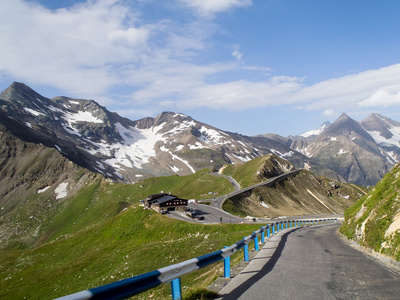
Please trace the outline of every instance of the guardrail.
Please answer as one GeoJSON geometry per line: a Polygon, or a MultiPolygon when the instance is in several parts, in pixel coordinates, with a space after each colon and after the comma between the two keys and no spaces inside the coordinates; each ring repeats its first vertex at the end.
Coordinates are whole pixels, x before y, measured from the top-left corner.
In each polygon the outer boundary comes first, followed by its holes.
{"type": "Polygon", "coordinates": [[[73,300],[96,299],[124,299],[141,293],[164,283],[171,282],[171,294],[173,300],[182,299],[180,277],[189,273],[220,261],[224,259],[224,277],[230,278],[230,256],[239,250],[244,249],[244,260],[249,262],[249,251],[248,246],[251,241],[254,241],[254,247],[255,251],[259,251],[259,245],[258,236],[261,235],[261,243],[265,243],[265,233],[268,237],[284,229],[336,222],[338,219],[319,219],[317,220],[290,220],[280,221],[263,226],[255,232],[232,245],[211,253],[179,263],[129,278],[123,280],[58,298],[56,300],[73,300]]]}

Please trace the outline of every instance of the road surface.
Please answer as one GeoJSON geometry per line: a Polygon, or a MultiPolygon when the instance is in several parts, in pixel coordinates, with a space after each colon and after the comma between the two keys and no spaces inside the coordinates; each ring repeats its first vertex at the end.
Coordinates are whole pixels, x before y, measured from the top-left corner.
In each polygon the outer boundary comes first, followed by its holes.
{"type": "Polygon", "coordinates": [[[222,205],[225,200],[226,199],[240,194],[253,189],[263,186],[268,185],[275,181],[293,174],[300,173],[301,169],[300,170],[296,170],[288,172],[272,178],[270,178],[265,181],[250,187],[240,189],[240,186],[232,177],[224,175],[213,173],[214,176],[221,176],[226,178],[230,181],[234,188],[234,191],[225,196],[222,196],[215,199],[211,199],[205,200],[203,201],[212,201],[211,206],[213,206],[222,209],[222,205]]]}
{"type": "Polygon", "coordinates": [[[384,265],[377,260],[349,246],[336,232],[341,223],[328,224],[282,231],[265,244],[261,251],[239,275],[232,279],[228,285],[220,292],[222,300],[237,299],[400,299],[400,273],[398,269],[384,265]]]}

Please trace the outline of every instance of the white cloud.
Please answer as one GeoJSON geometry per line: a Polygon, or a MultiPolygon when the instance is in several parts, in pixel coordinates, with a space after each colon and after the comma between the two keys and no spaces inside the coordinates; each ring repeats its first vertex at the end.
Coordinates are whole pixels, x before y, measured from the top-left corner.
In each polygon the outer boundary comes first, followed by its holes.
{"type": "Polygon", "coordinates": [[[333,109],[326,109],[322,114],[326,116],[331,116],[335,115],[335,113],[333,109]]]}
{"type": "MultiPolygon", "coordinates": [[[[241,73],[258,72],[272,72],[269,68],[257,66],[245,66],[240,62],[242,55],[237,44],[233,47],[233,53],[227,53],[226,61],[210,63],[205,60],[206,52],[212,48],[211,38],[218,29],[212,21],[203,19],[185,22],[165,19],[147,23],[140,13],[124,1],[112,0],[91,0],[66,9],[50,10],[32,2],[17,0],[0,0],[0,26],[3,30],[0,36],[0,77],[10,77],[20,81],[56,87],[66,91],[68,96],[88,97],[100,101],[109,101],[114,96],[108,91],[122,89],[118,93],[126,109],[115,109],[127,114],[133,108],[144,113],[157,110],[161,104],[166,109],[178,111],[201,107],[233,111],[269,106],[290,105],[297,109],[320,110],[325,116],[340,111],[363,109],[367,107],[388,107],[400,104],[400,64],[332,79],[309,86],[304,85],[302,78],[283,76],[262,77],[258,81],[239,77],[241,73]],[[235,79],[224,80],[226,74],[234,74],[235,79]]],[[[204,15],[216,14],[236,7],[251,5],[251,1],[242,0],[177,0],[204,15]]]]}
{"type": "Polygon", "coordinates": [[[237,45],[234,46],[234,52],[233,50],[232,56],[236,58],[239,62],[242,59],[243,55],[240,51],[239,53],[239,46],[237,45]]]}
{"type": "Polygon", "coordinates": [[[252,0],[177,0],[180,2],[191,8],[195,9],[198,14],[202,16],[209,16],[218,13],[226,11],[235,7],[240,7],[247,6],[252,4],[252,0]]]}
{"type": "Polygon", "coordinates": [[[115,71],[114,67],[127,62],[137,61],[137,56],[145,49],[152,30],[151,26],[135,26],[135,19],[128,7],[121,5],[115,0],[89,1],[67,9],[49,10],[37,4],[20,0],[9,1],[5,0],[0,0],[0,26],[4,29],[0,37],[0,45],[2,53],[0,57],[0,72],[30,82],[51,85],[75,93],[81,93],[82,96],[92,94],[100,94],[119,81],[118,75],[115,71]]]}
{"type": "Polygon", "coordinates": [[[382,89],[380,89],[374,93],[367,99],[358,103],[362,107],[388,107],[400,104],[400,87],[397,87],[395,92],[393,94],[386,90],[382,89]]]}

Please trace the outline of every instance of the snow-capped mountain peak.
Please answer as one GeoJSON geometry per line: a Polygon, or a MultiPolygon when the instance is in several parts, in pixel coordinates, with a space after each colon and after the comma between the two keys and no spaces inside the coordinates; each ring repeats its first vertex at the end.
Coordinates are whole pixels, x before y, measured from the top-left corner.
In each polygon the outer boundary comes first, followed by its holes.
{"type": "Polygon", "coordinates": [[[14,120],[11,130],[15,131],[18,136],[30,135],[37,142],[56,149],[85,167],[117,180],[125,180],[131,182],[143,177],[176,174],[189,174],[206,167],[213,167],[218,168],[227,163],[238,163],[250,160],[261,155],[244,137],[217,129],[195,120],[190,117],[180,113],[164,112],[153,118],[147,118],[136,121],[132,121],[110,112],[93,100],[76,99],[65,97],[45,98],[21,83],[14,83],[0,95],[0,105],[6,116],[3,121],[10,119],[14,120]]]}
{"type": "Polygon", "coordinates": [[[316,130],[312,130],[305,132],[299,135],[302,137],[304,137],[308,138],[313,136],[317,136],[321,134],[325,129],[331,125],[332,124],[328,121],[326,121],[317,129],[316,130]]]}
{"type": "Polygon", "coordinates": [[[363,128],[373,137],[377,144],[382,145],[392,145],[397,147],[400,146],[400,122],[395,121],[383,116],[376,114],[372,114],[368,117],[360,122],[363,128]]]}

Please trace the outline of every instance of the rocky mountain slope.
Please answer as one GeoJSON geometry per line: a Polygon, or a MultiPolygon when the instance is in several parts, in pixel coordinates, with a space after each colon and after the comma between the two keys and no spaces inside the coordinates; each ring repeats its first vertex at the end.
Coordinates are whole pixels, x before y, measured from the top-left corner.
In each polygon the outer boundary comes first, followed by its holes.
{"type": "MultiPolygon", "coordinates": [[[[21,139],[56,149],[63,155],[75,163],[91,171],[96,172],[117,181],[135,182],[146,177],[176,174],[181,175],[189,174],[206,167],[218,168],[225,164],[241,163],[271,152],[271,149],[283,153],[291,149],[267,138],[257,139],[219,130],[208,125],[194,120],[186,115],[169,112],[162,113],[155,118],[147,118],[135,121],[129,120],[109,111],[92,100],[73,99],[65,97],[45,98],[22,83],[14,83],[0,95],[0,121],[6,130],[21,139]]],[[[301,161],[303,154],[290,153],[295,161],[301,161]]]]}
{"type": "MultiPolygon", "coordinates": [[[[283,216],[305,215],[318,214],[338,214],[342,213],[356,201],[365,194],[365,190],[353,184],[344,183],[339,181],[315,175],[307,170],[302,170],[301,172],[282,179],[275,183],[259,187],[237,196],[232,197],[225,201],[223,208],[228,211],[243,216],[248,216],[264,218],[269,218],[283,216]]],[[[282,167],[276,167],[276,162],[281,163],[272,157],[268,159],[255,159],[260,162],[259,171],[254,172],[253,183],[258,183],[283,173],[282,167]]],[[[233,177],[239,182],[243,178],[241,174],[246,174],[247,165],[253,162],[249,162],[237,167],[237,172],[232,172],[233,177]]]]}
{"type": "Polygon", "coordinates": [[[73,196],[89,184],[104,177],[98,174],[90,172],[62,156],[56,149],[50,148],[37,144],[23,141],[5,131],[4,127],[0,124],[0,243],[3,247],[7,245],[11,247],[22,248],[33,243],[39,243],[44,230],[43,225],[49,222],[59,207],[66,204],[65,199],[73,196]]]}
{"type": "Polygon", "coordinates": [[[287,146],[293,150],[302,153],[307,157],[307,161],[313,172],[343,181],[356,183],[362,185],[374,185],[400,160],[400,123],[384,117],[377,114],[373,114],[361,122],[355,121],[345,114],[343,114],[332,124],[326,123],[318,130],[308,132],[296,137],[291,137],[285,138],[268,134],[267,137],[287,146]]]}
{"type": "Polygon", "coordinates": [[[319,129],[296,136],[283,137],[275,134],[251,137],[220,130],[179,113],[164,112],[156,117],[132,121],[109,111],[94,101],[64,97],[47,98],[37,93],[22,83],[15,83],[0,94],[0,123],[5,131],[25,141],[43,145],[55,149],[66,158],[87,170],[101,174],[116,181],[136,182],[148,177],[170,175],[174,174],[183,175],[191,174],[203,168],[210,168],[218,169],[226,164],[240,164],[261,156],[272,153],[290,161],[297,168],[306,168],[315,173],[339,180],[365,185],[375,185],[400,159],[400,123],[375,114],[360,122],[355,121],[344,114],[332,124],[326,123],[319,129]]]}
{"type": "Polygon", "coordinates": [[[384,254],[400,261],[400,203],[399,199],[400,191],[400,165],[397,165],[394,169],[383,178],[367,195],[362,198],[353,206],[346,211],[345,216],[345,221],[340,229],[348,238],[356,241],[362,245],[372,249],[376,252],[384,254]]]}

